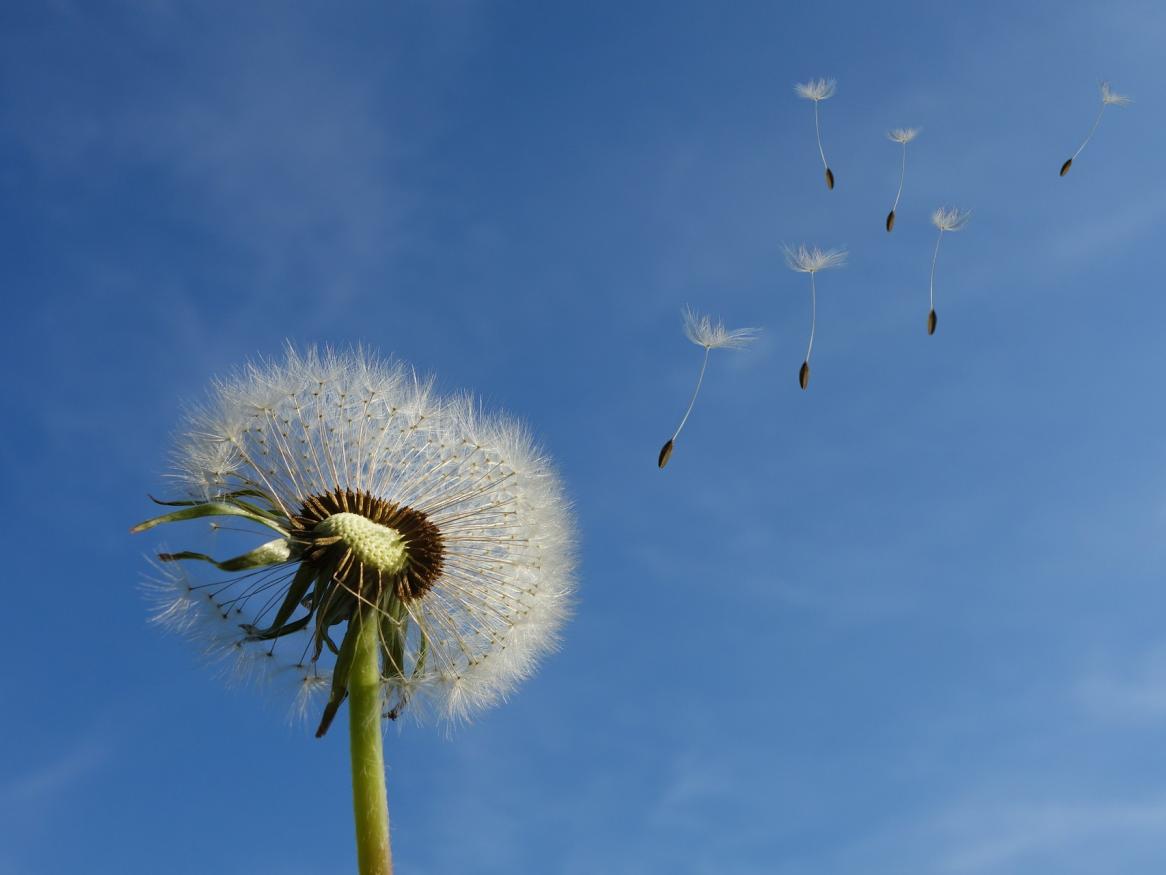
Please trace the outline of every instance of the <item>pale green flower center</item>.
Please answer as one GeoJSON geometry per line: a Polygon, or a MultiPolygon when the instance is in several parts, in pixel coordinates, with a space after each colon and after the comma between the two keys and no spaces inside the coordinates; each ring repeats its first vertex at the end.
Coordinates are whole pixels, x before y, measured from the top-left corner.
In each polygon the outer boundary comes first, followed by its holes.
{"type": "Polygon", "coordinates": [[[352,552],[355,558],[367,567],[371,567],[385,573],[394,574],[400,572],[408,561],[406,545],[400,534],[393,528],[374,522],[363,516],[349,512],[340,512],[329,516],[316,525],[313,531],[321,535],[339,537],[352,552]]]}

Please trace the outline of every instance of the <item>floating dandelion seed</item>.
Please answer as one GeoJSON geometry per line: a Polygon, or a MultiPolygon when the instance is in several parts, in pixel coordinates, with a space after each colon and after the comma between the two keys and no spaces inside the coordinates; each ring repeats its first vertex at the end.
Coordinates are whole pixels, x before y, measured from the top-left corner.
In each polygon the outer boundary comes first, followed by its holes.
{"type": "Polygon", "coordinates": [[[381,716],[394,718],[403,712],[456,720],[506,697],[554,644],[573,590],[572,525],[558,480],[523,429],[509,419],[484,417],[470,397],[441,398],[400,364],[387,364],[359,350],[348,354],[288,351],[285,361],[258,363],[214,386],[209,403],[191,415],[176,448],[177,480],[189,497],[165,503],[175,509],[134,527],[135,532],[182,520],[229,517],[263,533],[264,543],[243,555],[222,561],[193,551],[160,554],[157,578],[146,583],[157,604],[154,620],[196,639],[210,656],[235,659],[240,671],[299,678],[298,707],[308,708],[317,694],[328,693],[316,734],[323,736],[344,700],[348,702],[360,873],[390,873],[381,716]],[[183,572],[190,563],[208,563],[224,573],[202,581],[183,572]]]}
{"type": "Polygon", "coordinates": [[[1101,105],[1094,122],[1086,138],[1069,159],[1065,161],[1060,170],[1060,176],[1066,176],[1072,164],[1091,139],[1098,127],[1105,109],[1108,105],[1125,106],[1132,102],[1132,98],[1115,93],[1110,87],[1109,83],[1102,81],[1100,85],[1100,91],[1101,105]]]}
{"type": "Polygon", "coordinates": [[[836,91],[836,79],[819,79],[795,85],[795,92],[803,98],[813,101],[814,105],[816,138],[821,158],[825,171],[825,177],[828,188],[832,190],[835,184],[835,177],[827,162],[822,145],[818,104],[834,95],[836,91]]]}
{"type": "Polygon", "coordinates": [[[691,309],[686,307],[683,316],[685,334],[691,342],[704,348],[704,356],[697,383],[686,412],[672,436],[661,448],[658,459],[658,467],[662,469],[667,465],[672,453],[675,441],[689,418],[702,385],[710,354],[713,349],[741,349],[749,345],[759,334],[759,330],[752,327],[728,331],[720,321],[715,322],[708,316],[697,316],[691,309]]]}
{"type": "Polygon", "coordinates": [[[939,233],[933,254],[930,279],[930,306],[927,323],[927,331],[929,335],[934,335],[937,325],[937,316],[934,304],[934,281],[936,262],[940,244],[944,233],[949,231],[954,232],[963,230],[970,218],[972,211],[964,211],[957,208],[942,207],[932,212],[932,223],[939,229],[939,233]]]}
{"type": "Polygon", "coordinates": [[[901,198],[905,177],[907,144],[917,137],[920,129],[912,128],[898,128],[887,133],[889,139],[902,145],[902,163],[900,180],[894,203],[885,223],[887,232],[891,232],[894,226],[897,207],[901,198]]]}
{"type": "Polygon", "coordinates": [[[799,384],[803,390],[807,389],[810,376],[810,361],[816,326],[816,273],[823,270],[845,266],[847,251],[842,248],[826,250],[802,245],[795,248],[788,246],[784,247],[785,259],[790,270],[811,274],[811,328],[807,350],[803,363],[799,371],[799,384]]]}

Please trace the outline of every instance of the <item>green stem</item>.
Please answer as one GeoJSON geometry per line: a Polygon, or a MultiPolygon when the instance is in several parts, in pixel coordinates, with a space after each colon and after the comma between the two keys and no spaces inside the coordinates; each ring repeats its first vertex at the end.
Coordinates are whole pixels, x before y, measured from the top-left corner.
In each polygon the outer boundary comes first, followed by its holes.
{"type": "Polygon", "coordinates": [[[383,752],[381,672],[379,660],[379,622],[366,611],[360,611],[352,621],[360,624],[349,680],[350,747],[359,875],[391,875],[392,871],[386,786],[383,752]]]}

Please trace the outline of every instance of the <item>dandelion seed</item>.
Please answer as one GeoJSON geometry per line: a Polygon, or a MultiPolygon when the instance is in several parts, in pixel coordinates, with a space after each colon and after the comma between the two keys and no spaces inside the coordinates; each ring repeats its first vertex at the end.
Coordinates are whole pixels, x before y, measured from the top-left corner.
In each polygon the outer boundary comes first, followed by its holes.
{"type": "Polygon", "coordinates": [[[932,223],[939,229],[939,233],[933,254],[930,278],[930,306],[927,323],[927,331],[929,335],[934,335],[937,325],[937,316],[934,303],[934,281],[936,262],[940,244],[944,233],[963,230],[970,218],[972,211],[964,211],[957,208],[941,207],[932,213],[932,223]]]}
{"type": "Polygon", "coordinates": [[[696,386],[687,409],[683,417],[671,438],[661,448],[658,459],[658,467],[662,469],[666,466],[672,454],[675,442],[690,416],[702,385],[710,354],[713,349],[742,349],[752,343],[759,333],[759,329],[751,328],[727,330],[719,320],[715,322],[708,316],[698,316],[687,306],[683,312],[684,329],[687,338],[696,345],[704,348],[704,355],[696,386]]]}
{"type": "Polygon", "coordinates": [[[904,183],[907,151],[907,144],[917,137],[920,129],[912,128],[898,128],[887,133],[889,139],[902,145],[902,160],[900,181],[893,206],[886,219],[886,232],[891,232],[894,226],[897,207],[900,201],[904,183]]]}
{"type": "Polygon", "coordinates": [[[1093,124],[1084,140],[1070,158],[1064,162],[1060,170],[1060,176],[1066,176],[1073,162],[1092,138],[1098,127],[1105,109],[1108,105],[1121,106],[1129,105],[1133,101],[1130,97],[1118,94],[1112,90],[1108,82],[1102,81],[1099,88],[1101,104],[1093,124]]]}
{"type": "Polygon", "coordinates": [[[171,511],[133,527],[136,533],[169,522],[226,517],[245,525],[264,542],[245,554],[223,561],[193,550],[160,554],[161,574],[146,583],[159,623],[194,638],[210,657],[234,660],[238,673],[297,678],[296,706],[307,709],[319,693],[327,693],[316,735],[323,736],[344,701],[348,700],[360,872],[390,872],[381,727],[382,715],[457,720],[505,698],[555,644],[573,589],[573,527],[558,479],[524,430],[508,418],[484,416],[470,397],[441,398],[402,365],[385,363],[360,350],[347,354],[287,351],[286,360],[256,364],[215,385],[208,403],[190,415],[176,449],[178,483],[187,496],[165,503],[171,511]],[[187,576],[187,565],[212,565],[220,572],[207,579],[187,576]]]}
{"type": "Polygon", "coordinates": [[[814,107],[816,137],[820,155],[824,168],[827,187],[832,190],[835,184],[835,178],[825,156],[821,139],[818,103],[835,95],[836,89],[836,79],[817,79],[795,85],[795,91],[800,97],[813,101],[814,107]]]}
{"type": "Polygon", "coordinates": [[[843,248],[824,250],[819,248],[801,245],[795,248],[787,246],[783,248],[787,265],[793,271],[811,274],[811,328],[808,345],[804,360],[799,371],[799,385],[804,390],[808,388],[810,373],[810,362],[816,327],[816,273],[820,271],[845,266],[847,253],[843,248]]]}

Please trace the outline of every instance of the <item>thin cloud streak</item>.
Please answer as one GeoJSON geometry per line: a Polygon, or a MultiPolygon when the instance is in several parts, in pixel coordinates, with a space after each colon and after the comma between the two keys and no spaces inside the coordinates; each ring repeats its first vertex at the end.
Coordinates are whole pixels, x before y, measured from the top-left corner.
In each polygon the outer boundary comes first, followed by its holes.
{"type": "Polygon", "coordinates": [[[112,746],[107,738],[99,734],[79,739],[74,746],[65,750],[62,755],[0,784],[0,807],[20,807],[57,802],[64,796],[73,792],[79,785],[105,765],[112,756],[112,746]]]}
{"type": "Polygon", "coordinates": [[[1076,688],[1077,700],[1087,713],[1100,721],[1107,722],[1145,724],[1160,724],[1166,721],[1166,650],[1157,649],[1142,658],[1129,660],[1124,670],[1111,668],[1107,670],[1093,669],[1082,677],[1076,688]]]}

